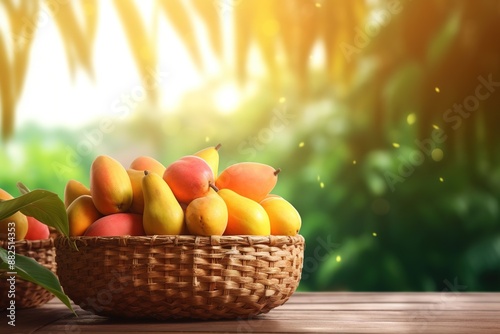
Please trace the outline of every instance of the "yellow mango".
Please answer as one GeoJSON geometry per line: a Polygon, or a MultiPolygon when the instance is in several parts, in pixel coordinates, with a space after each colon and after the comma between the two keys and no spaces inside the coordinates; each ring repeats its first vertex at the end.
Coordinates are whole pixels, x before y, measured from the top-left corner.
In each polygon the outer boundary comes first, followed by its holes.
{"type": "Polygon", "coordinates": [[[76,199],[69,205],[67,209],[67,213],[69,225],[69,232],[70,236],[82,236],[90,226],[97,220],[103,216],[96,208],[92,199],[90,195],[82,195],[76,199]]]}
{"type": "Polygon", "coordinates": [[[219,150],[221,146],[220,142],[219,144],[215,146],[211,146],[194,153],[194,155],[199,157],[206,161],[212,170],[215,179],[216,178],[217,178],[218,173],[219,161],[219,150]]]}
{"type": "Polygon", "coordinates": [[[186,209],[186,222],[187,228],[190,234],[202,236],[223,235],[228,223],[228,211],[227,206],[221,196],[214,192],[206,196],[197,198],[190,202],[186,209]]]}
{"type": "Polygon", "coordinates": [[[267,213],[269,217],[271,228],[271,235],[280,235],[293,236],[299,233],[301,226],[301,216],[294,206],[289,202],[283,198],[279,197],[268,197],[260,203],[267,213]]]}
{"type": "Polygon", "coordinates": [[[269,218],[263,207],[255,201],[240,195],[231,189],[220,189],[217,194],[222,197],[227,206],[228,212],[228,223],[224,235],[261,235],[266,236],[271,234],[271,230],[269,218]]]}
{"type": "MultiPolygon", "coordinates": [[[[18,211],[12,215],[0,221],[0,240],[6,240],[13,236],[16,241],[23,240],[28,232],[28,220],[25,215],[18,211]]],[[[0,201],[5,200],[13,199],[13,196],[6,191],[0,188],[0,201]]]]}
{"type": "Polygon", "coordinates": [[[168,184],[164,181],[162,177],[155,173],[150,173],[144,170],[144,175],[142,181],[142,189],[144,196],[144,201],[143,224],[144,230],[147,235],[180,235],[185,227],[184,220],[184,211],[174,195],[168,184]]]}

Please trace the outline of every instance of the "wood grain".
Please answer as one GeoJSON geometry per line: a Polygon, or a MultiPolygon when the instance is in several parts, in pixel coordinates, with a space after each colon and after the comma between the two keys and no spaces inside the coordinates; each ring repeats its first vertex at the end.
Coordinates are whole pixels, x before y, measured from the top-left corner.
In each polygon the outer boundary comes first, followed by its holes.
{"type": "Polygon", "coordinates": [[[125,319],[111,319],[93,315],[76,307],[79,317],[74,317],[59,300],[54,299],[42,307],[16,311],[16,329],[7,325],[6,314],[4,310],[1,315],[0,332],[33,333],[141,333],[500,333],[500,293],[470,293],[458,292],[436,293],[400,293],[326,292],[304,293],[297,292],[282,306],[256,318],[219,321],[140,321],[125,319]]]}

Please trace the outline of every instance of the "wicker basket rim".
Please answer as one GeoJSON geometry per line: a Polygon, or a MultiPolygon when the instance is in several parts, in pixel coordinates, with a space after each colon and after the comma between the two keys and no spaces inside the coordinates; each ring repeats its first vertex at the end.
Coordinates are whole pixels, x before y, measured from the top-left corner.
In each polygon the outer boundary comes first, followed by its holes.
{"type": "MultiPolygon", "coordinates": [[[[16,248],[21,247],[28,249],[44,248],[48,247],[49,248],[54,247],[55,243],[55,239],[51,237],[46,239],[32,240],[26,240],[26,239],[15,241],[14,245],[15,245],[16,248]]],[[[0,240],[0,247],[6,248],[10,243],[9,241],[5,240],[0,240]]]]}
{"type": "Polygon", "coordinates": [[[305,240],[302,235],[298,234],[294,236],[273,235],[267,236],[239,235],[225,236],[205,236],[183,235],[164,235],[142,236],[116,236],[104,237],[86,236],[70,237],[68,238],[60,236],[55,240],[56,247],[68,247],[70,242],[74,242],[77,246],[100,245],[115,245],[119,246],[134,245],[163,245],[167,244],[182,245],[211,246],[228,245],[249,246],[261,244],[272,246],[279,246],[287,244],[304,244],[305,240]]]}

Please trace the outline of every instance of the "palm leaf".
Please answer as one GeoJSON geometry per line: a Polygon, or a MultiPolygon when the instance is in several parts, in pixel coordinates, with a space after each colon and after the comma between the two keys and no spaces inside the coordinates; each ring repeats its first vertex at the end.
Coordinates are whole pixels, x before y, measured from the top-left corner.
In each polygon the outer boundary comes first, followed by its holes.
{"type": "Polygon", "coordinates": [[[97,0],[81,0],[82,7],[84,12],[85,30],[85,37],[87,41],[87,46],[90,48],[94,43],[96,35],[97,30],[98,16],[98,7],[97,0]]]}
{"type": "MultiPolygon", "coordinates": [[[[193,7],[196,11],[203,22],[207,30],[208,36],[213,50],[217,57],[222,58],[223,56],[222,31],[221,22],[220,24],[221,13],[217,12],[221,9],[215,6],[213,1],[199,0],[192,0],[193,7]]],[[[235,3],[232,5],[237,6],[239,3],[235,3]]]]}
{"type": "Polygon", "coordinates": [[[296,75],[298,75],[299,82],[301,86],[301,90],[303,94],[306,93],[308,78],[308,70],[311,53],[315,42],[318,36],[318,22],[319,14],[321,11],[316,8],[313,2],[309,2],[306,4],[302,4],[301,13],[298,24],[301,28],[299,31],[297,39],[297,44],[295,48],[296,62],[295,67],[296,75]]]}
{"type": "Polygon", "coordinates": [[[2,73],[2,78],[0,81],[0,90],[2,121],[2,140],[5,141],[11,137],[13,131],[14,123],[15,101],[13,100],[12,83],[13,82],[9,59],[5,42],[3,36],[0,31],[0,73],[2,73]]]}
{"type": "Polygon", "coordinates": [[[197,44],[197,40],[194,27],[192,20],[186,10],[185,4],[182,1],[158,0],[158,3],[162,11],[178,34],[182,40],[198,69],[202,69],[202,59],[200,51],[197,44]]]}
{"type": "Polygon", "coordinates": [[[254,21],[252,25],[253,35],[254,35],[272,81],[275,91],[278,91],[279,81],[280,82],[276,56],[277,52],[277,44],[279,31],[287,28],[284,26],[280,26],[278,19],[277,21],[276,13],[280,8],[276,7],[276,3],[271,1],[261,1],[256,4],[254,14],[255,12],[254,21]]]}
{"type": "Polygon", "coordinates": [[[282,0],[281,4],[282,10],[277,10],[281,28],[283,27],[280,32],[281,36],[281,41],[284,46],[292,72],[298,79],[303,91],[307,81],[307,70],[309,62],[309,57],[313,46],[318,36],[318,21],[321,11],[316,7],[314,2],[307,2],[295,0],[289,1],[282,0]]]}
{"type": "Polygon", "coordinates": [[[11,30],[16,37],[14,45],[14,51],[15,57],[13,57],[13,79],[14,86],[13,89],[13,98],[16,104],[20,97],[23,89],[29,57],[34,36],[26,36],[25,28],[25,21],[21,18],[37,18],[39,11],[39,4],[37,1],[33,2],[22,1],[18,9],[17,18],[11,21],[11,30]]]}
{"type": "Polygon", "coordinates": [[[70,68],[70,74],[75,75],[77,66],[81,65],[92,77],[93,75],[91,52],[91,48],[88,44],[82,27],[78,23],[76,12],[72,2],[69,2],[64,4],[56,3],[52,0],[46,0],[47,6],[52,13],[52,16],[55,21],[61,35],[65,49],[66,54],[70,68]]]}
{"type": "Polygon", "coordinates": [[[246,80],[246,65],[251,42],[251,27],[254,13],[253,12],[255,3],[246,1],[242,1],[238,6],[234,7],[233,12],[233,21],[235,33],[234,34],[235,41],[234,42],[235,48],[234,53],[235,57],[237,77],[241,84],[246,80]]]}
{"type": "Polygon", "coordinates": [[[143,81],[144,86],[149,88],[147,92],[152,100],[156,102],[157,96],[156,98],[157,91],[148,84],[147,80],[150,76],[150,72],[156,67],[156,58],[155,49],[152,43],[152,40],[148,34],[144,23],[135,4],[132,0],[115,0],[114,3],[118,16],[121,22],[136,65],[143,81]]]}

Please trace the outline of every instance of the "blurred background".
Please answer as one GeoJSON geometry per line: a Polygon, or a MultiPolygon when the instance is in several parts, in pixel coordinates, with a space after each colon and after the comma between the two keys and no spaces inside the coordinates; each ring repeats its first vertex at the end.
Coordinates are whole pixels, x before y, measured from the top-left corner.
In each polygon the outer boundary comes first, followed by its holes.
{"type": "Polygon", "coordinates": [[[166,165],[184,155],[221,142],[221,169],[237,161],[259,161],[283,169],[274,192],[288,199],[301,213],[307,246],[300,290],[405,291],[500,291],[500,172],[499,165],[500,45],[496,39],[500,26],[500,1],[321,0],[187,0],[183,1],[81,0],[1,0],[0,5],[0,82],[1,122],[0,187],[17,196],[16,182],[21,181],[31,189],[42,188],[62,194],[67,181],[74,178],[88,185],[90,164],[98,154],[109,154],[127,166],[137,155],[151,155],[166,165]]]}

